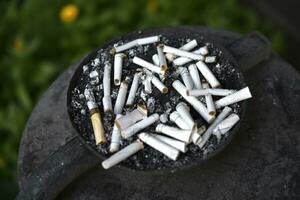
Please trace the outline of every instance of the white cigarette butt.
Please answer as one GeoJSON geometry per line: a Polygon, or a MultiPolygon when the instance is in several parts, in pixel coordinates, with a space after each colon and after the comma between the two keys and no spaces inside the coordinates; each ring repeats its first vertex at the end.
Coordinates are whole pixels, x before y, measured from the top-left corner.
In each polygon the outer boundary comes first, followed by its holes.
{"type": "Polygon", "coordinates": [[[153,124],[159,120],[159,115],[156,113],[155,113],[150,116],[144,119],[129,127],[123,130],[121,130],[121,134],[124,139],[126,139],[130,137],[136,133],[153,124]]]}
{"type": "Polygon", "coordinates": [[[125,56],[125,54],[121,53],[117,53],[119,54],[115,54],[114,61],[114,84],[116,85],[120,85],[122,78],[121,80],[122,76],[122,71],[123,59],[125,56]]]}
{"type": "Polygon", "coordinates": [[[179,48],[180,50],[189,51],[196,47],[198,44],[196,40],[194,39],[189,42],[185,44],[179,48]]]}
{"type": "MultiPolygon", "coordinates": [[[[109,149],[110,152],[113,153],[119,150],[120,143],[121,139],[120,131],[116,125],[116,122],[113,127],[112,133],[111,136],[111,141],[109,149]]],[[[119,114],[118,114],[116,118],[117,119],[121,117],[123,115],[119,114]]]]}
{"type": "Polygon", "coordinates": [[[192,139],[192,140],[195,145],[199,145],[202,140],[202,139],[201,135],[196,132],[193,132],[192,139]]]}
{"type": "Polygon", "coordinates": [[[195,64],[191,64],[189,67],[189,72],[194,84],[195,88],[197,89],[201,89],[202,87],[201,81],[198,71],[197,66],[195,64]]]}
{"type": "Polygon", "coordinates": [[[142,142],[138,140],[137,140],[114,154],[102,162],[102,165],[104,169],[107,169],[121,162],[127,158],[134,154],[140,150],[144,148],[144,146],[142,142]]]}
{"type": "Polygon", "coordinates": [[[116,53],[124,51],[133,47],[137,45],[137,43],[138,45],[137,40],[133,40],[133,41],[128,42],[122,45],[115,47],[111,50],[111,53],[116,53]]]}
{"type": "Polygon", "coordinates": [[[186,68],[184,67],[178,67],[177,69],[177,73],[179,73],[180,74],[185,86],[187,86],[185,87],[189,90],[193,89],[194,86],[192,78],[190,74],[186,68]]]}
{"type": "Polygon", "coordinates": [[[164,44],[163,51],[163,52],[168,53],[175,54],[173,55],[184,57],[189,58],[193,60],[202,60],[204,59],[202,55],[197,54],[190,52],[182,50],[172,47],[165,45],[164,44]]]}
{"type": "Polygon", "coordinates": [[[112,105],[111,96],[104,96],[102,99],[103,106],[103,110],[104,112],[108,112],[112,111],[112,105]]]}
{"type": "Polygon", "coordinates": [[[128,85],[127,81],[123,81],[119,89],[117,97],[115,104],[114,110],[114,114],[120,114],[122,113],[126,98],[127,91],[128,89],[128,85]]]}
{"type": "MultiPolygon", "coordinates": [[[[211,115],[216,115],[216,110],[213,99],[211,93],[210,95],[209,93],[205,95],[205,98],[207,106],[208,113],[211,115]]],[[[204,82],[202,85],[204,89],[208,89],[209,87],[208,83],[204,82]]]]}
{"type": "Polygon", "coordinates": [[[169,117],[170,119],[170,121],[174,122],[179,128],[188,130],[190,129],[186,122],[183,119],[179,114],[177,111],[175,111],[171,113],[169,117]]]}
{"type": "Polygon", "coordinates": [[[187,130],[181,129],[174,127],[169,126],[162,124],[158,124],[156,127],[156,132],[163,133],[165,133],[164,134],[179,140],[184,142],[188,143],[190,142],[192,138],[191,139],[192,134],[192,130],[187,130]]]}
{"type": "Polygon", "coordinates": [[[179,150],[178,150],[167,144],[163,142],[158,139],[147,133],[144,132],[139,134],[139,139],[143,141],[145,143],[157,150],[164,154],[168,157],[173,160],[177,160],[177,159],[179,155],[179,150]]]}
{"type": "Polygon", "coordinates": [[[158,45],[157,48],[157,53],[159,61],[159,64],[161,71],[166,71],[167,69],[167,63],[166,58],[163,52],[163,45],[158,45]]]}
{"type": "Polygon", "coordinates": [[[158,36],[149,36],[151,37],[147,37],[138,39],[137,40],[138,45],[144,45],[158,42],[160,41],[160,37],[158,36]]]}
{"type": "Polygon", "coordinates": [[[222,98],[215,102],[216,108],[220,108],[231,104],[236,103],[240,101],[248,99],[252,97],[251,93],[248,87],[246,87],[234,93],[222,98]]]}
{"type": "Polygon", "coordinates": [[[212,88],[208,89],[208,90],[211,95],[218,96],[226,96],[232,94],[236,92],[236,90],[226,89],[215,88],[212,88]]]}
{"type": "Polygon", "coordinates": [[[134,61],[132,62],[142,67],[146,68],[151,71],[159,74],[164,74],[164,71],[161,71],[160,67],[157,66],[151,63],[140,58],[135,56],[132,61],[134,61]]]}
{"type": "Polygon", "coordinates": [[[180,116],[188,126],[189,128],[190,129],[194,131],[194,130],[196,127],[196,126],[195,122],[190,113],[189,107],[185,104],[185,103],[181,102],[177,104],[176,109],[178,113],[180,116]]]}
{"type": "Polygon", "coordinates": [[[139,73],[135,73],[131,86],[127,99],[126,104],[128,106],[133,105],[137,90],[138,90],[139,83],[139,79],[140,77],[139,73]]]}
{"type": "Polygon", "coordinates": [[[143,80],[144,90],[146,93],[151,94],[152,92],[152,86],[151,82],[152,78],[152,75],[146,75],[146,78],[143,80]]]}
{"type": "Polygon", "coordinates": [[[164,136],[155,134],[152,134],[154,137],[171,146],[175,148],[184,153],[187,152],[188,148],[187,150],[187,144],[184,142],[174,139],[164,136]]]}
{"type": "Polygon", "coordinates": [[[158,66],[160,65],[159,61],[158,54],[154,54],[152,57],[152,60],[155,65],[158,66]]]}
{"type": "MultiPolygon", "coordinates": [[[[173,64],[177,66],[181,66],[186,64],[194,60],[186,57],[179,57],[173,60],[173,64]]],[[[200,49],[202,48],[198,49],[194,51],[191,52],[195,54],[201,55],[201,53],[202,49],[200,49]]],[[[199,60],[204,60],[204,57],[201,59],[199,60]]]]}
{"type": "Polygon", "coordinates": [[[151,80],[154,86],[161,92],[165,94],[166,93],[168,93],[168,88],[154,75],[153,75],[151,80]]]}
{"type": "Polygon", "coordinates": [[[208,48],[207,46],[204,46],[199,49],[199,53],[204,56],[208,54],[209,53],[208,48]]]}
{"type": "MultiPolygon", "coordinates": [[[[189,51],[196,47],[198,45],[196,40],[194,40],[196,39],[192,40],[189,42],[185,44],[179,48],[180,50],[189,51]]],[[[168,54],[167,52],[166,57],[170,62],[174,60],[176,57],[176,55],[169,53],[168,54]]]]}
{"type": "Polygon", "coordinates": [[[232,94],[236,92],[236,90],[223,89],[217,88],[209,88],[207,89],[198,89],[188,90],[187,93],[188,96],[196,96],[194,97],[203,96],[209,94],[213,95],[214,96],[226,96],[232,94]]]}
{"type": "Polygon", "coordinates": [[[193,108],[201,115],[203,119],[209,123],[211,123],[215,118],[215,116],[209,115],[207,109],[201,101],[200,101],[196,98],[192,96],[187,96],[186,91],[187,93],[187,90],[185,86],[178,80],[177,80],[172,83],[173,88],[191,105],[192,105],[193,108]]]}
{"type": "Polygon", "coordinates": [[[196,64],[196,65],[201,73],[212,88],[219,87],[220,87],[221,84],[220,83],[217,79],[212,72],[204,62],[200,61],[199,60],[196,64]]]}
{"type": "Polygon", "coordinates": [[[232,109],[229,107],[225,107],[222,111],[217,117],[214,122],[210,125],[203,135],[202,138],[202,140],[198,146],[201,148],[203,148],[203,147],[206,143],[210,137],[215,127],[224,119],[231,113],[232,109]]]}
{"type": "Polygon", "coordinates": [[[160,115],[160,120],[162,123],[166,123],[168,120],[168,114],[166,113],[164,113],[160,115]]]}
{"type": "Polygon", "coordinates": [[[227,133],[240,119],[238,115],[234,113],[230,115],[221,122],[214,128],[213,133],[213,134],[217,136],[218,140],[222,139],[221,138],[221,135],[223,135],[227,133]]]}
{"type": "Polygon", "coordinates": [[[103,104],[103,108],[104,112],[112,111],[111,91],[111,65],[110,63],[106,63],[104,67],[103,82],[103,91],[104,95],[102,100],[103,104]]]}
{"type": "Polygon", "coordinates": [[[134,47],[138,45],[144,45],[153,43],[158,42],[159,42],[160,38],[159,36],[152,36],[150,37],[140,38],[126,43],[122,45],[115,47],[111,50],[111,53],[116,53],[124,51],[134,47]]]}
{"type": "Polygon", "coordinates": [[[147,117],[147,112],[146,108],[142,108],[141,106],[138,106],[138,108],[132,111],[121,117],[117,119],[116,118],[116,123],[117,127],[121,130],[123,130],[129,127],[139,121],[147,117]]]}

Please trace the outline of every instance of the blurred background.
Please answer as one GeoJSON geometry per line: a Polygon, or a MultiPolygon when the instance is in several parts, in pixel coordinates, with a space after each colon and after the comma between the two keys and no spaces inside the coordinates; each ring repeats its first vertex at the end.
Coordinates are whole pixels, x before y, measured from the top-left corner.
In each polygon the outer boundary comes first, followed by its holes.
{"type": "Polygon", "coordinates": [[[137,29],[162,26],[193,25],[207,26],[231,30],[245,34],[254,30],[259,30],[269,38],[275,51],[293,63],[297,63],[298,57],[290,51],[296,44],[290,36],[294,30],[283,27],[285,22],[278,21],[276,13],[265,12],[264,7],[259,4],[272,1],[262,0],[258,4],[254,1],[222,0],[200,0],[190,1],[168,0],[146,0],[142,1],[132,0],[120,1],[98,0],[82,1],[78,0],[70,1],[60,1],[20,0],[0,1],[0,117],[0,191],[2,200],[14,198],[18,190],[16,174],[16,165],[20,138],[27,119],[39,98],[57,76],[71,64],[79,59],[91,50],[102,44],[106,41],[124,33],[137,29]]]}

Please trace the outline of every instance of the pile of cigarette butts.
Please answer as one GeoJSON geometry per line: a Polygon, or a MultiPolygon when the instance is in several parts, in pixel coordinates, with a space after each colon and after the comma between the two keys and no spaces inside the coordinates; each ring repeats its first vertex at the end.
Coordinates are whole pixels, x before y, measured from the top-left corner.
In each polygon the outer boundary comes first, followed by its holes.
{"type": "MultiPolygon", "coordinates": [[[[227,89],[223,89],[220,83],[206,63],[216,63],[216,56],[209,56],[209,50],[206,45],[199,48],[196,40],[191,40],[179,48],[172,47],[161,43],[160,36],[152,36],[134,40],[129,42],[112,48],[110,52],[114,57],[113,70],[113,81],[111,81],[112,64],[108,62],[104,63],[103,86],[103,95],[102,104],[104,112],[114,112],[115,120],[111,135],[109,151],[112,155],[101,163],[103,168],[107,169],[121,162],[142,149],[147,145],[162,153],[172,160],[176,161],[181,153],[186,153],[188,149],[188,145],[192,143],[202,149],[212,135],[214,135],[219,139],[231,129],[239,120],[239,116],[233,112],[232,108],[227,106],[252,97],[248,87],[239,90],[227,89]],[[147,107],[143,104],[134,105],[137,91],[140,86],[144,87],[144,91],[148,94],[152,94],[152,86],[156,87],[161,93],[166,94],[173,88],[184,100],[177,103],[176,107],[171,111],[163,113],[148,113],[147,107]],[[130,88],[129,82],[127,77],[122,77],[122,70],[124,59],[127,57],[125,51],[135,47],[155,43],[158,52],[152,56],[152,62],[148,61],[136,56],[132,59],[132,63],[137,66],[130,88]],[[170,67],[174,67],[181,80],[175,79],[170,86],[166,86],[164,82],[166,73],[170,67]],[[199,128],[190,112],[192,107],[207,123],[208,127],[202,124],[199,128]],[[115,103],[113,108],[111,96],[111,82],[119,88],[115,103]],[[127,140],[135,135],[138,138],[122,149],[120,149],[120,140],[127,140]],[[123,114],[124,106],[133,106],[134,110],[123,114]],[[155,125],[155,132],[143,132],[143,130],[151,126],[155,125]],[[166,122],[172,122],[172,126],[166,124],[166,122]],[[201,96],[206,102],[200,100],[201,96]],[[188,67],[182,67],[188,63],[188,67]]],[[[86,87],[84,94],[90,114],[90,117],[95,137],[96,145],[107,143],[103,125],[101,119],[101,115],[92,90],[86,87]]],[[[93,77],[95,72],[91,72],[88,76],[93,77]]]]}

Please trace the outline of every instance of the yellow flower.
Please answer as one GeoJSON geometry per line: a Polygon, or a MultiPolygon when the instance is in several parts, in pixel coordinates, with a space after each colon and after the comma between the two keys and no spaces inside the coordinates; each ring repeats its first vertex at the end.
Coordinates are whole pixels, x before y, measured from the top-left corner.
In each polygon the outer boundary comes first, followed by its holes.
{"type": "Polygon", "coordinates": [[[20,38],[16,38],[13,43],[12,47],[17,51],[20,51],[23,47],[23,43],[21,39],[20,38]]]}
{"type": "Polygon", "coordinates": [[[147,10],[151,12],[155,12],[157,10],[158,6],[157,0],[148,0],[147,5],[147,10]]]}
{"type": "Polygon", "coordinates": [[[79,13],[79,9],[78,6],[77,6],[73,4],[69,4],[65,5],[61,10],[60,13],[60,17],[61,21],[67,23],[75,21],[77,18],[79,13]]]}

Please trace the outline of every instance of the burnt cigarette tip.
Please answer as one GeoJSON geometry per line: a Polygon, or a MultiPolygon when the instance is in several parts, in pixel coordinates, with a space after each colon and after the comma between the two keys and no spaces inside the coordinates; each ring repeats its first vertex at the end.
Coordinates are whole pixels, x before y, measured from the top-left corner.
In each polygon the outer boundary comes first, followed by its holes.
{"type": "Polygon", "coordinates": [[[115,121],[115,125],[116,125],[118,129],[121,129],[121,126],[117,118],[115,121]]]}
{"type": "Polygon", "coordinates": [[[102,140],[97,142],[96,145],[102,145],[106,143],[106,139],[104,139],[102,140]]]}
{"type": "Polygon", "coordinates": [[[114,79],[114,84],[116,85],[120,85],[120,80],[118,79],[114,79]]]}
{"type": "Polygon", "coordinates": [[[223,87],[219,84],[214,87],[215,88],[219,88],[223,87]]]}
{"type": "Polygon", "coordinates": [[[162,71],[166,71],[167,69],[167,65],[165,64],[164,64],[160,65],[161,72],[162,71]]]}
{"type": "Polygon", "coordinates": [[[168,87],[167,89],[166,87],[162,89],[162,93],[165,93],[163,94],[168,93],[168,87]]]}
{"type": "Polygon", "coordinates": [[[187,97],[188,96],[190,96],[190,93],[188,89],[186,92],[187,97]]]}
{"type": "Polygon", "coordinates": [[[116,48],[114,47],[110,50],[110,54],[115,54],[116,52],[116,48]]]}
{"type": "Polygon", "coordinates": [[[137,106],[137,109],[146,115],[148,114],[147,106],[145,104],[141,103],[140,102],[137,106]]]}
{"type": "Polygon", "coordinates": [[[161,43],[157,45],[157,47],[162,48],[164,47],[164,44],[161,43]]]}
{"type": "Polygon", "coordinates": [[[215,111],[211,111],[210,110],[209,115],[214,116],[216,115],[216,112],[215,111]]]}

